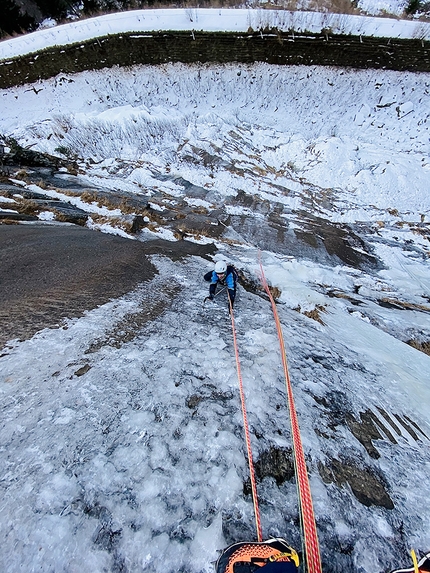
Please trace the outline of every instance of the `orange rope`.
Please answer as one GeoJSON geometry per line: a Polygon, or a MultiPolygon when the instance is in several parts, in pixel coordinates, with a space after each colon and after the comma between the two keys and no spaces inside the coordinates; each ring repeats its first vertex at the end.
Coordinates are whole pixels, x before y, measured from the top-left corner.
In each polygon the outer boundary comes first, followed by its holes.
{"type": "Polygon", "coordinates": [[[258,501],[256,484],[252,453],[251,444],[245,401],[241,371],[238,349],[233,309],[230,298],[228,295],[229,304],[234,346],[238,378],[241,403],[243,417],[243,421],[247,451],[253,501],[257,534],[257,539],[260,543],[263,539],[262,532],[262,528],[258,501]]]}
{"type": "Polygon", "coordinates": [[[277,311],[276,305],[267,283],[262,264],[260,259],[261,282],[270,300],[275,321],[279,340],[282,362],[285,376],[292,433],[296,472],[299,495],[299,500],[303,524],[304,542],[306,554],[307,569],[309,573],[322,573],[320,553],[313,506],[308,475],[294,400],[291,382],[289,374],[282,329],[277,311]]]}

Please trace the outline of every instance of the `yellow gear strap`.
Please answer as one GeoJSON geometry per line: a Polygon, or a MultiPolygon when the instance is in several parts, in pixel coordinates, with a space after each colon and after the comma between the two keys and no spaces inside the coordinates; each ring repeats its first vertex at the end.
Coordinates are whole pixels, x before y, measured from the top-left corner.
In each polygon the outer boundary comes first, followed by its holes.
{"type": "Polygon", "coordinates": [[[288,557],[295,563],[296,567],[299,567],[299,557],[297,553],[294,549],[291,549],[291,552],[285,552],[270,556],[269,559],[270,562],[275,562],[281,559],[281,558],[288,557]]]}

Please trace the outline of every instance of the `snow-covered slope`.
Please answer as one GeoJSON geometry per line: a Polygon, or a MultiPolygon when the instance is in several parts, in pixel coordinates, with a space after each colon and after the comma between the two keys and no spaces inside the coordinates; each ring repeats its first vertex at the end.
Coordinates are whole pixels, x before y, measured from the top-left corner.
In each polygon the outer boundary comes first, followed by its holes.
{"type": "MultiPolygon", "coordinates": [[[[161,235],[174,240],[174,222],[162,214],[189,209],[207,217],[206,232],[183,228],[190,240],[211,241],[211,227],[217,226],[218,255],[234,263],[248,278],[257,276],[259,250],[268,280],[280,290],[279,307],[307,460],[325,572],[377,573],[408,562],[409,547],[421,552],[430,549],[429,509],[430,357],[405,343],[410,339],[427,343],[430,336],[429,194],[429,75],[257,65],[198,66],[166,65],[59,77],[36,85],[1,92],[0,131],[40,150],[53,152],[60,146],[80,158],[80,182],[118,192],[147,193],[157,216],[137,238],[144,241],[161,235]]],[[[2,403],[1,570],[211,572],[219,550],[232,541],[255,537],[230,324],[224,301],[202,308],[207,289],[201,277],[212,265],[196,256],[180,263],[157,255],[158,276],[135,291],[67,323],[67,328],[44,330],[27,342],[10,342],[0,360],[2,403]],[[152,322],[142,318],[159,300],[164,310],[152,322]]],[[[260,461],[258,488],[265,536],[281,535],[300,547],[295,483],[287,471],[291,445],[280,357],[269,302],[240,286],[235,317],[255,459],[260,461]]],[[[109,224],[102,229],[115,232],[116,213],[109,224]]],[[[95,206],[81,201],[79,205],[94,214],[95,206]]]]}

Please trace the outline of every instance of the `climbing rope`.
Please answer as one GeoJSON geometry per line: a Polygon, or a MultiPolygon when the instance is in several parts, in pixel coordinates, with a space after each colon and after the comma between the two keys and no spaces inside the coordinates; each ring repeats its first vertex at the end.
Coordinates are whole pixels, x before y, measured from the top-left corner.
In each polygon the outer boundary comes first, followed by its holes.
{"type": "Polygon", "coordinates": [[[231,321],[235,354],[238,379],[241,404],[242,408],[244,431],[245,429],[245,436],[250,476],[252,494],[254,509],[257,537],[258,542],[261,542],[263,538],[262,533],[262,527],[258,502],[257,491],[253,461],[249,428],[247,416],[241,371],[238,349],[235,325],[233,309],[230,298],[230,296],[228,296],[231,321]]]}
{"type": "Polygon", "coordinates": [[[278,334],[281,355],[287,389],[288,403],[292,432],[295,470],[296,474],[299,496],[300,509],[303,531],[305,552],[307,568],[308,573],[321,573],[322,571],[318,539],[310,487],[298,421],[289,373],[282,330],[275,302],[269,288],[260,258],[260,278],[262,285],[270,300],[278,334]]]}

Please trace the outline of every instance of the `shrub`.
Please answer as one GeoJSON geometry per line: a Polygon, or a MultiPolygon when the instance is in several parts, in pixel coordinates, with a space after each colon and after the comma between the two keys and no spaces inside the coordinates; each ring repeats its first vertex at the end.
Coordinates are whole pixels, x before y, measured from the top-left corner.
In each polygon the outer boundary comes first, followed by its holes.
{"type": "Polygon", "coordinates": [[[409,15],[415,14],[419,9],[420,7],[420,0],[409,0],[407,7],[405,9],[405,13],[409,15]]]}

